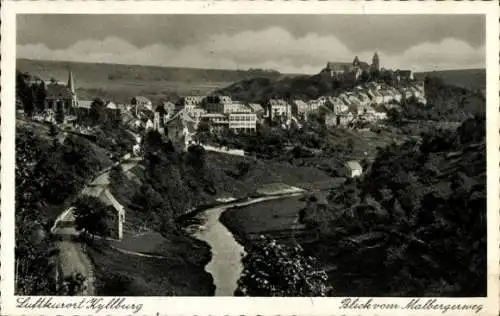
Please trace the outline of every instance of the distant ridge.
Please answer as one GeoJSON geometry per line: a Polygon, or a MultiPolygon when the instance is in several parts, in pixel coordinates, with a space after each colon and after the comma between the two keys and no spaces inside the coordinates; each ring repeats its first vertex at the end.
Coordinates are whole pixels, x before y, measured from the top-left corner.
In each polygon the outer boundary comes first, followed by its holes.
{"type": "MultiPolygon", "coordinates": [[[[200,68],[185,66],[187,67],[161,66],[131,64],[109,63],[76,62],[70,61],[63,61],[41,60],[19,58],[16,61],[17,67],[21,70],[27,66],[34,66],[39,69],[44,68],[48,70],[59,70],[59,68],[64,67],[78,68],[87,67],[93,68],[96,66],[110,70],[120,71],[121,70],[136,70],[138,73],[140,69],[156,72],[170,72],[174,71],[195,72],[237,74],[254,74],[261,76],[278,77],[283,75],[279,72],[272,69],[220,69],[200,68]]],[[[216,81],[222,81],[220,80],[213,80],[216,81]]],[[[213,78],[217,79],[221,78],[213,78]]]]}
{"type": "Polygon", "coordinates": [[[96,63],[89,63],[62,61],[54,61],[23,59],[16,59],[16,69],[47,80],[53,78],[59,81],[65,81],[68,77],[68,69],[71,69],[75,79],[75,85],[80,97],[90,99],[97,97],[109,98],[117,102],[128,102],[133,96],[141,95],[149,98],[153,101],[164,99],[172,99],[179,95],[205,95],[216,89],[244,80],[255,78],[265,78],[273,80],[277,80],[287,76],[273,70],[256,69],[244,70],[214,69],[206,69],[183,67],[169,67],[96,63]]]}

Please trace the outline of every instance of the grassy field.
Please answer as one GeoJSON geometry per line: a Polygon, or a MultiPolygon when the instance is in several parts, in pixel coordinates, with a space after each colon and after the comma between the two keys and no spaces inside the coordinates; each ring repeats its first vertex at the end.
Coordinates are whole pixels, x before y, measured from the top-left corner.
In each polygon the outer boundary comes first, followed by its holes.
{"type": "Polygon", "coordinates": [[[431,76],[441,78],[445,83],[462,87],[474,90],[479,89],[486,89],[486,69],[464,69],[462,70],[447,70],[418,73],[414,74],[417,79],[422,79],[426,76],[431,76]]]}
{"type": "Polygon", "coordinates": [[[287,185],[308,189],[315,189],[319,190],[333,186],[338,182],[338,179],[333,178],[324,172],[315,167],[303,166],[296,166],[284,161],[270,161],[258,160],[248,157],[240,157],[211,152],[207,152],[206,159],[206,164],[208,169],[218,171],[213,173],[215,183],[217,183],[218,190],[217,195],[224,196],[229,196],[240,198],[253,194],[264,185],[283,183],[287,185]],[[242,174],[238,167],[242,163],[248,164],[248,171],[242,174]]]}
{"type": "Polygon", "coordinates": [[[105,245],[89,248],[89,254],[95,266],[97,295],[104,296],[112,295],[137,296],[211,296],[215,292],[211,276],[204,271],[204,266],[209,259],[209,250],[207,245],[188,237],[178,236],[172,236],[155,246],[151,251],[165,256],[168,258],[148,258],[125,254],[105,245]]]}
{"type": "Polygon", "coordinates": [[[274,78],[282,75],[276,72],[264,73],[253,71],[182,68],[108,64],[86,63],[18,59],[16,69],[40,77],[45,80],[53,78],[59,81],[66,81],[68,77],[68,69],[71,69],[76,83],[79,99],[92,99],[96,97],[104,97],[119,103],[129,102],[133,96],[141,95],[149,98],[153,101],[166,98],[173,99],[180,95],[205,95],[215,90],[229,85],[233,82],[256,76],[274,78]]]}
{"type": "Polygon", "coordinates": [[[316,238],[313,233],[304,229],[303,225],[298,223],[298,218],[299,210],[306,206],[301,197],[290,197],[280,199],[272,200],[247,206],[231,208],[222,213],[220,220],[235,236],[238,241],[244,245],[248,245],[260,235],[265,235],[285,244],[291,244],[316,238]]]}

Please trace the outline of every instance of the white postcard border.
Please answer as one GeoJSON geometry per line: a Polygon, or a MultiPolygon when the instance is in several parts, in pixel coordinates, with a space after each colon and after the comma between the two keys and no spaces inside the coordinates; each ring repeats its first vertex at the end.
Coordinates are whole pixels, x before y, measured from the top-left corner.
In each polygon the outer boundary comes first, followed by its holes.
{"type": "MultiPolygon", "coordinates": [[[[362,2],[297,2],[267,1],[263,2],[205,1],[105,1],[7,1],[2,3],[1,18],[1,71],[1,99],[3,106],[1,110],[1,184],[1,274],[2,313],[8,315],[95,315],[95,309],[16,309],[16,298],[13,294],[14,256],[14,148],[15,121],[14,100],[16,33],[16,14],[23,13],[134,14],[164,14],[171,13],[206,14],[307,14],[486,14],[487,116],[487,175],[488,194],[487,198],[488,212],[488,298],[438,298],[440,304],[484,304],[480,315],[498,315],[499,290],[499,162],[499,126],[499,33],[498,16],[499,8],[496,2],[458,2],[454,1],[434,2],[385,2],[380,1],[362,2]]],[[[127,297],[127,303],[144,304],[137,315],[336,315],[443,315],[441,310],[417,311],[396,309],[392,310],[352,310],[340,309],[342,298],[265,298],[201,297],[127,297]]],[[[376,303],[405,305],[411,298],[373,298],[376,303]]],[[[52,297],[54,302],[75,302],[91,298],[73,297],[52,297]]],[[[101,310],[100,315],[122,315],[133,313],[119,310],[101,310]]],[[[444,315],[469,315],[470,312],[447,311],[444,315]]]]}

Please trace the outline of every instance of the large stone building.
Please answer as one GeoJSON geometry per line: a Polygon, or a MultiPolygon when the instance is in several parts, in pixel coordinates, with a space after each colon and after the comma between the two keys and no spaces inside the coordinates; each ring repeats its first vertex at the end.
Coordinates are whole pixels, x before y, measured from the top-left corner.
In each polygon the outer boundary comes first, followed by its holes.
{"type": "Polygon", "coordinates": [[[46,108],[55,111],[62,108],[63,112],[66,114],[73,114],[78,106],[78,101],[75,89],[74,79],[71,71],[69,71],[68,81],[66,85],[53,81],[46,85],[46,108]]]}
{"type": "Polygon", "coordinates": [[[370,65],[367,63],[359,60],[358,56],[356,56],[352,63],[344,63],[328,62],[325,68],[320,73],[323,78],[339,80],[358,80],[362,73],[370,70],[370,65]]]}

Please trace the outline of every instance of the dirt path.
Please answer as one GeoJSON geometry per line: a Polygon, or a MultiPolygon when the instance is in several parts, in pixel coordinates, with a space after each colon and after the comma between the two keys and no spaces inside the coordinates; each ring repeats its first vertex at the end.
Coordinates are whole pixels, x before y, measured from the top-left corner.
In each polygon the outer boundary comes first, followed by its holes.
{"type": "Polygon", "coordinates": [[[68,240],[65,240],[58,243],[58,247],[60,250],[60,259],[62,271],[64,276],[79,273],[86,277],[85,284],[85,288],[81,295],[86,296],[90,296],[95,295],[94,280],[95,280],[94,275],[93,267],[92,263],[82,247],[83,244],[68,240]]]}
{"type": "Polygon", "coordinates": [[[114,246],[110,246],[114,249],[124,254],[142,257],[149,258],[164,259],[168,259],[168,257],[159,255],[154,255],[146,254],[138,252],[131,251],[120,248],[114,246]]]}

